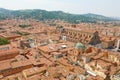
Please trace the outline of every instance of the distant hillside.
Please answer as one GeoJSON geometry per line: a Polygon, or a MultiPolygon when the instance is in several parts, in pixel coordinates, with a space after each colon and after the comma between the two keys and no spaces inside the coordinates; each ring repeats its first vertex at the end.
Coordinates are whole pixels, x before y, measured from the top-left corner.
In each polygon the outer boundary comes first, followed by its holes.
{"type": "Polygon", "coordinates": [[[112,18],[120,20],[120,17],[112,17],[112,18]]]}
{"type": "Polygon", "coordinates": [[[67,13],[60,11],[49,11],[37,9],[29,10],[9,10],[1,8],[0,9],[0,20],[2,20],[8,18],[17,18],[19,17],[27,19],[25,18],[31,18],[39,20],[52,20],[50,19],[56,20],[58,19],[66,21],[72,23],[87,22],[96,23],[94,22],[101,21],[107,22],[110,21],[118,21],[118,20],[113,18],[107,17],[101,15],[91,14],[92,13],[87,14],[83,14],[81,15],[77,14],[73,14],[67,13]]]}

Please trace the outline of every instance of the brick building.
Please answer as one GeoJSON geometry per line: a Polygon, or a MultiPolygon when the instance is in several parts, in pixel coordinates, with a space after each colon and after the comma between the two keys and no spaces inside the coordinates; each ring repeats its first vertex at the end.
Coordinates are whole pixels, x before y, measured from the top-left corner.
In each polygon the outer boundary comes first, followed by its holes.
{"type": "Polygon", "coordinates": [[[79,29],[71,28],[63,28],[61,29],[62,28],[58,29],[60,33],[62,36],[66,36],[68,41],[75,42],[80,42],[84,44],[89,44],[93,45],[97,44],[101,42],[99,37],[99,33],[96,31],[85,30],[85,31],[79,29]]]}
{"type": "Polygon", "coordinates": [[[3,60],[9,59],[13,58],[19,54],[19,51],[16,49],[11,49],[13,50],[1,51],[0,54],[0,61],[3,60]]]}

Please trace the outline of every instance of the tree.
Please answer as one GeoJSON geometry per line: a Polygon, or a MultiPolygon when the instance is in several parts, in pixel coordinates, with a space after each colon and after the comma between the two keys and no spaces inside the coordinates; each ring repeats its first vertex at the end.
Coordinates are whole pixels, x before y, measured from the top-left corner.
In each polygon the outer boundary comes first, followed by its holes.
{"type": "Polygon", "coordinates": [[[10,44],[9,43],[11,42],[7,39],[2,37],[0,37],[0,45],[10,44]]]}

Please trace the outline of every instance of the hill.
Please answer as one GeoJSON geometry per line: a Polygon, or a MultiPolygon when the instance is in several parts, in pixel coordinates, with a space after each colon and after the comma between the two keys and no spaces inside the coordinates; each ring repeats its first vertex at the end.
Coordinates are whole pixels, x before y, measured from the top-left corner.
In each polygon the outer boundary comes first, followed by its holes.
{"type": "Polygon", "coordinates": [[[88,13],[89,14],[80,14],[82,15],[78,14],[73,14],[67,13],[60,11],[49,11],[37,9],[21,10],[9,10],[1,8],[0,9],[0,20],[2,20],[8,18],[26,18],[24,19],[28,18],[32,18],[38,20],[43,20],[41,21],[47,20],[51,20],[51,19],[55,20],[59,20],[58,19],[66,21],[72,23],[87,22],[95,23],[96,22],[101,21],[105,22],[114,21],[118,21],[118,19],[114,19],[114,18],[107,17],[100,15],[88,13]]]}

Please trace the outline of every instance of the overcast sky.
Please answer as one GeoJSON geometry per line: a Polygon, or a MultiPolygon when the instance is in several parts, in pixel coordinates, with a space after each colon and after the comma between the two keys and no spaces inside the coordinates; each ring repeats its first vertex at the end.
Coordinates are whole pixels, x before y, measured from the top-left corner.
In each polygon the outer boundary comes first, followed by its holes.
{"type": "Polygon", "coordinates": [[[120,0],[0,0],[0,6],[1,8],[12,9],[16,10],[21,9],[42,9],[50,11],[60,10],[66,12],[78,14],[90,13],[94,13],[103,15],[108,16],[120,17],[120,0]]]}

